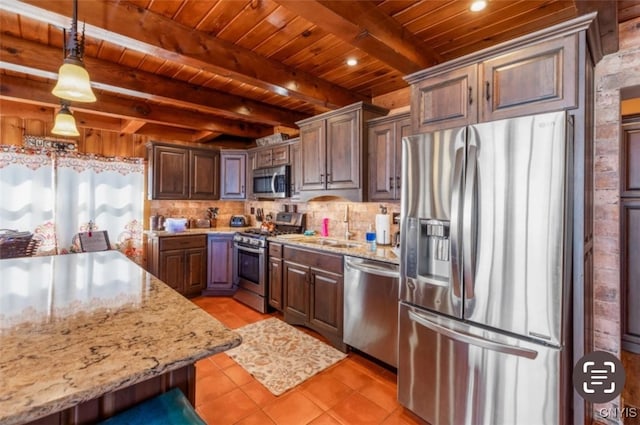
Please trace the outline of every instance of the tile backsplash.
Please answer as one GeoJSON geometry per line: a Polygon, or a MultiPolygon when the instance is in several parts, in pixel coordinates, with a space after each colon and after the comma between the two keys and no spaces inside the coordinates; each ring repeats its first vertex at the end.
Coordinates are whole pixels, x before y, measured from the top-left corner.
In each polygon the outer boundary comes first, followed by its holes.
{"type": "MultiPolygon", "coordinates": [[[[315,230],[319,235],[323,218],[329,218],[329,237],[338,238],[344,238],[346,227],[344,220],[346,211],[348,218],[348,225],[352,240],[364,241],[366,232],[370,224],[375,230],[375,216],[380,210],[380,205],[384,205],[387,209],[387,214],[400,213],[400,202],[352,202],[332,199],[330,200],[314,200],[307,202],[296,202],[287,200],[265,201],[246,201],[244,209],[244,213],[253,227],[257,224],[255,216],[251,214],[251,208],[262,208],[265,215],[271,213],[274,218],[277,212],[284,211],[287,205],[290,211],[296,208],[298,212],[306,213],[306,229],[315,230]]],[[[391,223],[391,236],[399,230],[399,225],[391,223]]]]}
{"type": "MultiPolygon", "coordinates": [[[[380,205],[387,207],[387,214],[400,213],[400,202],[353,202],[332,199],[330,200],[315,200],[307,202],[297,202],[286,200],[264,201],[175,201],[157,200],[149,201],[149,215],[161,215],[165,217],[184,218],[190,219],[206,218],[207,209],[211,207],[219,207],[218,226],[227,226],[232,215],[241,214],[246,215],[249,226],[258,226],[255,215],[250,213],[252,209],[262,208],[265,215],[270,214],[275,218],[277,212],[284,211],[288,206],[289,210],[296,208],[298,212],[305,213],[306,223],[306,229],[314,230],[319,234],[323,218],[328,218],[329,226],[329,237],[344,238],[347,226],[344,221],[346,211],[348,219],[348,226],[352,240],[364,241],[366,232],[370,224],[375,230],[375,216],[380,210],[380,205]]],[[[391,223],[391,236],[399,230],[399,225],[391,223]]]]}
{"type": "MultiPolygon", "coordinates": [[[[218,226],[228,226],[231,216],[237,214],[244,214],[245,206],[245,201],[228,201],[224,200],[208,201],[183,201],[154,200],[149,202],[149,216],[160,215],[165,217],[195,219],[208,218],[207,213],[207,209],[213,207],[219,208],[217,220],[218,226]]],[[[148,222],[144,228],[148,228],[148,222]]]]}

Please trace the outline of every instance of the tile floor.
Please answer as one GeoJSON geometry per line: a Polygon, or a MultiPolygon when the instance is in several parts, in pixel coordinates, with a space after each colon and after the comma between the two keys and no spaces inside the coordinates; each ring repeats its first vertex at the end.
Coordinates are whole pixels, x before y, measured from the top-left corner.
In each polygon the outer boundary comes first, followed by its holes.
{"type": "MultiPolygon", "coordinates": [[[[332,366],[278,397],[272,394],[226,354],[221,353],[199,361],[196,365],[196,410],[208,424],[222,425],[241,424],[277,425],[330,424],[355,425],[376,424],[427,424],[396,402],[396,374],[360,355],[350,352],[346,359],[332,366]]],[[[220,297],[196,297],[193,302],[232,329],[273,316],[283,318],[279,313],[261,314],[230,298],[220,297]]],[[[323,339],[311,330],[306,332],[323,339]]]]}

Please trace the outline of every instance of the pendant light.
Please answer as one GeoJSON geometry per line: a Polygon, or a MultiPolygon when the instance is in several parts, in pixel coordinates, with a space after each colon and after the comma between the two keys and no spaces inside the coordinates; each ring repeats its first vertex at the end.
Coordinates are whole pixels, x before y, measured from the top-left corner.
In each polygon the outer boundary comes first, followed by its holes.
{"type": "Polygon", "coordinates": [[[59,70],[57,83],[51,93],[62,99],[79,102],[96,102],[96,97],[91,88],[89,75],[83,64],[84,45],[85,41],[84,34],[84,27],[80,40],[78,37],[77,25],[78,15],[78,0],[73,0],[73,12],[72,23],[68,39],[63,31],[64,44],[63,48],[64,62],[59,70]]]}
{"type": "Polygon", "coordinates": [[[51,133],[56,135],[65,136],[76,137],[80,135],[80,134],[76,126],[75,119],[68,106],[69,106],[68,102],[61,100],[61,109],[56,115],[53,130],[52,128],[51,133]]]}

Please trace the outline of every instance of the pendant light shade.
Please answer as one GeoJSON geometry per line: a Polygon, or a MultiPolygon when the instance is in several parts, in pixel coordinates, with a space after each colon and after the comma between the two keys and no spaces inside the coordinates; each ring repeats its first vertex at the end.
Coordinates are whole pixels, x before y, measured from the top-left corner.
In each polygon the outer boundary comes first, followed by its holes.
{"type": "Polygon", "coordinates": [[[62,102],[60,111],[56,115],[53,129],[51,131],[52,134],[63,136],[76,137],[80,135],[76,126],[75,119],[68,106],[65,102],[62,102]]]}
{"type": "Polygon", "coordinates": [[[80,37],[77,28],[77,9],[78,7],[77,0],[73,0],[73,14],[72,23],[68,38],[65,30],[63,36],[65,41],[63,50],[64,62],[59,70],[57,83],[51,93],[62,99],[78,102],[96,102],[96,97],[91,88],[89,75],[84,66],[83,60],[84,50],[84,28],[80,37]]]}
{"type": "Polygon", "coordinates": [[[84,67],[81,61],[77,61],[67,58],[59,70],[58,81],[51,93],[56,96],[63,99],[79,102],[94,102],[97,100],[91,88],[89,75],[87,71],[84,67]]]}

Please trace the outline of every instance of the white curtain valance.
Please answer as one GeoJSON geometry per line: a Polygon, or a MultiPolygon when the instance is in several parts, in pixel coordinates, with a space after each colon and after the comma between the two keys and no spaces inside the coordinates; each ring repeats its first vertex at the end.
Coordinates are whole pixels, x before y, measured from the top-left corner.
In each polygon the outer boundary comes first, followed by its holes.
{"type": "Polygon", "coordinates": [[[75,237],[77,233],[90,229],[107,231],[113,248],[119,249],[136,261],[141,261],[143,204],[144,200],[144,160],[140,158],[103,157],[98,155],[51,151],[10,146],[0,146],[0,228],[31,231],[42,241],[39,250],[39,254],[59,254],[79,251],[80,247],[75,237]]]}

